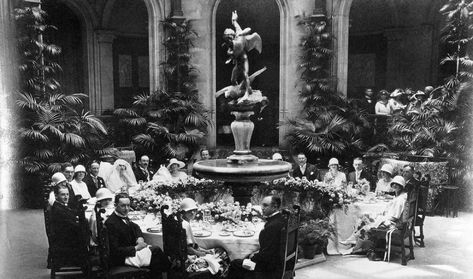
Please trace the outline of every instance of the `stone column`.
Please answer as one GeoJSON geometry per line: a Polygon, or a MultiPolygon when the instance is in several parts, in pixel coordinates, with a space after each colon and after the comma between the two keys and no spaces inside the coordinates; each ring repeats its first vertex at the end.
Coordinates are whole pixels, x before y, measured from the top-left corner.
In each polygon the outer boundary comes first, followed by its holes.
{"type": "Polygon", "coordinates": [[[14,94],[17,84],[17,76],[18,66],[15,60],[14,50],[16,41],[13,35],[13,23],[11,15],[12,10],[10,1],[0,1],[0,182],[0,210],[19,207],[22,189],[18,184],[19,180],[15,178],[15,170],[13,162],[13,158],[15,143],[15,130],[13,113],[16,106],[14,102],[15,98],[14,94]]]}
{"type": "Polygon", "coordinates": [[[113,67],[113,41],[115,37],[114,33],[108,30],[97,30],[95,32],[98,48],[97,46],[96,73],[99,76],[96,76],[97,82],[98,95],[95,101],[96,114],[102,114],[104,110],[114,109],[114,90],[113,67]]]}

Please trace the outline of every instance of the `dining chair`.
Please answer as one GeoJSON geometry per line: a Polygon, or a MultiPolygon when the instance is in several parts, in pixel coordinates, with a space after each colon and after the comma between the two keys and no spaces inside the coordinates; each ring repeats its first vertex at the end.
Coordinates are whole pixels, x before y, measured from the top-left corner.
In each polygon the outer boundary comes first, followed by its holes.
{"type": "Polygon", "coordinates": [[[108,232],[106,227],[104,224],[104,219],[102,215],[105,213],[105,209],[99,207],[98,203],[94,208],[94,211],[96,215],[97,233],[98,248],[100,261],[101,270],[98,272],[103,278],[110,279],[146,279],[150,278],[150,269],[143,267],[139,268],[126,265],[120,266],[110,266],[109,260],[110,258],[110,254],[108,232]]]}
{"type": "Polygon", "coordinates": [[[78,213],[80,228],[77,232],[76,238],[79,239],[76,246],[64,246],[64,243],[58,243],[55,239],[55,230],[54,226],[51,222],[51,208],[46,199],[44,210],[45,227],[49,245],[48,252],[48,267],[51,269],[50,274],[50,278],[56,278],[57,273],[83,273],[88,279],[91,275],[91,266],[88,253],[88,242],[89,238],[87,232],[86,227],[85,211],[81,208],[78,213]]]}
{"type": "Polygon", "coordinates": [[[426,215],[426,206],[428,194],[428,186],[421,186],[419,192],[418,197],[417,210],[415,218],[415,222],[413,230],[415,243],[417,244],[421,247],[425,247],[424,238],[424,229],[423,231],[424,222],[426,215]],[[419,234],[416,234],[416,230],[414,229],[418,226],[419,234]]]}
{"type": "Polygon", "coordinates": [[[292,210],[284,209],[281,212],[284,219],[284,225],[281,230],[281,242],[279,262],[280,264],[280,268],[269,273],[267,272],[253,272],[245,277],[245,279],[291,279],[295,277],[295,267],[297,262],[298,246],[298,235],[300,224],[300,206],[294,204],[292,210]]]}
{"type": "Polygon", "coordinates": [[[374,251],[380,252],[384,252],[385,255],[384,260],[389,262],[391,254],[394,252],[401,254],[401,265],[407,265],[407,260],[415,259],[414,254],[413,227],[415,223],[417,200],[417,195],[413,194],[409,196],[404,209],[402,217],[402,222],[395,229],[372,229],[371,232],[375,234],[379,240],[385,236],[386,242],[385,248],[376,247],[374,251]],[[409,254],[406,255],[406,248],[409,249],[409,254]],[[409,242],[407,246],[405,245],[406,240],[409,242]]]}
{"type": "Polygon", "coordinates": [[[186,232],[182,226],[182,216],[179,212],[175,213],[167,214],[169,207],[168,205],[163,205],[160,210],[161,212],[161,217],[163,241],[163,252],[169,257],[172,262],[176,263],[174,267],[168,273],[168,278],[174,278],[178,279],[183,278],[193,278],[198,279],[211,278],[215,278],[218,276],[213,276],[210,271],[196,272],[187,272],[186,269],[185,263],[187,259],[187,247],[186,232]]]}

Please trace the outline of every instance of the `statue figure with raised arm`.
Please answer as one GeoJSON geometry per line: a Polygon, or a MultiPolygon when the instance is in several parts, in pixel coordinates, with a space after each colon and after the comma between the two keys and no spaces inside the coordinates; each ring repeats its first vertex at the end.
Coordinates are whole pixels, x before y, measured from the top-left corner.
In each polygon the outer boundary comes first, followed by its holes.
{"type": "Polygon", "coordinates": [[[233,10],[232,15],[232,24],[235,29],[225,29],[223,37],[224,41],[223,46],[227,48],[227,53],[229,57],[225,64],[233,63],[234,65],[231,77],[231,85],[222,89],[217,92],[216,97],[225,94],[225,97],[233,100],[237,100],[236,104],[249,103],[256,103],[261,101],[262,96],[260,90],[253,90],[251,87],[251,83],[254,78],[267,69],[265,68],[261,69],[249,76],[249,65],[247,53],[255,48],[260,54],[262,50],[262,40],[258,33],[250,34],[251,30],[249,27],[242,30],[237,21],[238,17],[237,12],[233,10]],[[256,96],[251,96],[254,92],[256,96]]]}

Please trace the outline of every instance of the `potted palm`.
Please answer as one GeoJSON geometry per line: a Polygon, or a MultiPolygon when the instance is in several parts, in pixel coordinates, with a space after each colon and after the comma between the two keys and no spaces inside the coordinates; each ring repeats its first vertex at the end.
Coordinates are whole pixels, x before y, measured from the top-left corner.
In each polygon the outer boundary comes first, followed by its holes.
{"type": "Polygon", "coordinates": [[[308,259],[313,259],[316,254],[321,254],[326,248],[328,243],[328,239],[332,239],[335,232],[335,230],[333,226],[330,222],[328,218],[323,218],[325,219],[309,220],[303,223],[299,228],[298,243],[302,251],[303,258],[308,259]]]}

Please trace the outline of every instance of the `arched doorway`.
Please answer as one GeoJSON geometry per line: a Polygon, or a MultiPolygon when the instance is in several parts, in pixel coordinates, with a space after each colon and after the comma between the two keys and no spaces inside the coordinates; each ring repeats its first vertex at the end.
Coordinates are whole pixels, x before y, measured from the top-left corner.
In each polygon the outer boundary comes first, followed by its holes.
{"type": "Polygon", "coordinates": [[[46,19],[47,23],[57,27],[57,30],[51,30],[46,33],[44,40],[61,47],[61,52],[57,57],[57,63],[61,66],[62,70],[57,73],[57,79],[61,85],[61,91],[66,94],[75,93],[85,93],[85,76],[84,65],[86,60],[83,49],[84,47],[81,28],[81,23],[79,19],[70,8],[60,1],[46,1],[42,7],[48,14],[46,19]]]}
{"type": "MultiPolygon", "coordinates": [[[[279,80],[280,76],[280,14],[278,4],[273,0],[262,0],[258,1],[248,0],[222,0],[218,5],[215,19],[216,79],[216,86],[217,90],[229,85],[233,65],[229,64],[225,64],[227,57],[226,50],[221,46],[223,42],[222,36],[225,29],[230,28],[234,29],[231,23],[231,19],[232,11],[237,10],[239,17],[238,21],[242,28],[250,27],[253,32],[257,32],[261,36],[263,44],[263,49],[261,54],[255,51],[249,52],[250,74],[266,66],[267,70],[257,78],[252,84],[253,88],[261,90],[264,95],[268,97],[269,101],[267,116],[259,123],[255,123],[255,129],[252,140],[252,146],[274,146],[278,144],[278,133],[276,126],[279,120],[279,88],[280,84],[279,80]]],[[[233,145],[233,139],[228,125],[234,120],[225,104],[223,96],[217,100],[216,108],[217,136],[217,145],[224,146],[233,145]]]]}
{"type": "Polygon", "coordinates": [[[133,97],[140,94],[149,92],[150,81],[149,60],[148,17],[148,13],[146,5],[142,0],[135,1],[121,0],[115,0],[110,12],[110,17],[105,24],[106,28],[112,30],[115,37],[113,41],[113,71],[114,105],[115,108],[124,107],[130,107],[133,101],[133,97]]]}

